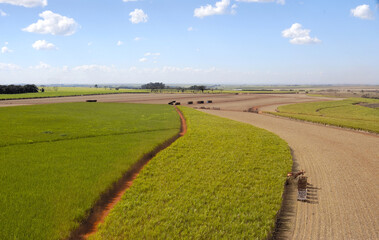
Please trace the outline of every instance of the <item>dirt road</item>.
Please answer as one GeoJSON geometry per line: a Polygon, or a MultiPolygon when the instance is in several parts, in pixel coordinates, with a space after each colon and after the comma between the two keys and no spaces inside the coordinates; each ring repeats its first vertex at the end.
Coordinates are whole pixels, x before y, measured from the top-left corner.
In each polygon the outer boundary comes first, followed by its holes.
{"type": "Polygon", "coordinates": [[[242,111],[254,106],[263,106],[277,104],[305,102],[325,100],[330,100],[330,98],[319,98],[307,96],[303,94],[242,94],[238,95],[232,94],[108,94],[106,95],[78,96],[72,97],[43,98],[35,99],[4,100],[0,101],[0,107],[4,107],[24,105],[59,103],[76,102],[84,102],[87,100],[96,100],[99,102],[114,102],[137,103],[166,104],[174,100],[181,103],[181,105],[194,106],[199,106],[196,101],[205,101],[201,106],[208,107],[222,107],[223,110],[235,110],[242,111]],[[189,101],[193,101],[193,104],[189,105],[189,101]],[[208,101],[212,101],[212,104],[207,104],[208,101]]]}
{"type": "Polygon", "coordinates": [[[308,181],[311,185],[308,202],[296,201],[296,197],[290,195],[292,199],[290,204],[286,206],[287,210],[284,232],[279,235],[278,239],[379,239],[379,137],[362,133],[291,120],[265,115],[231,111],[207,111],[209,113],[247,123],[263,128],[275,133],[288,142],[295,156],[295,169],[304,169],[307,173],[308,181]]]}

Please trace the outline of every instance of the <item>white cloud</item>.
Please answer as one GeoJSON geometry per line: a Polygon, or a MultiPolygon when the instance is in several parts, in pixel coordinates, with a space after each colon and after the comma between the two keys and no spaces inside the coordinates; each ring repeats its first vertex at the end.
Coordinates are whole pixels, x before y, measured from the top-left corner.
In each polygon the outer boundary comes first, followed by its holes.
{"type": "Polygon", "coordinates": [[[43,34],[62,35],[67,36],[74,34],[79,26],[75,21],[73,18],[69,18],[52,12],[53,11],[45,11],[38,15],[44,20],[39,20],[35,23],[34,23],[23,29],[21,30],[28,32],[38,33],[43,34]]]}
{"type": "Polygon", "coordinates": [[[141,41],[143,39],[140,37],[136,37],[135,36],[134,41],[141,41]]]}
{"type": "Polygon", "coordinates": [[[55,45],[46,41],[47,40],[37,40],[36,42],[32,44],[32,47],[37,50],[52,50],[56,49],[55,45]]]}
{"type": "Polygon", "coordinates": [[[148,21],[148,15],[144,13],[145,12],[141,9],[135,9],[134,11],[129,14],[129,16],[131,16],[129,20],[134,24],[137,24],[142,22],[144,23],[148,21]]]}
{"type": "Polygon", "coordinates": [[[251,2],[262,3],[275,2],[279,4],[283,5],[285,4],[285,0],[235,0],[238,2],[251,2]]]}
{"type": "Polygon", "coordinates": [[[193,31],[195,29],[193,27],[189,27],[188,26],[187,31],[193,31]]]}
{"type": "Polygon", "coordinates": [[[110,72],[112,69],[112,67],[107,66],[103,65],[99,65],[93,64],[91,65],[83,65],[72,68],[72,70],[77,71],[85,71],[83,72],[92,71],[97,71],[110,72]]]}
{"type": "Polygon", "coordinates": [[[308,29],[303,29],[301,24],[297,23],[293,23],[295,24],[292,24],[291,28],[283,30],[282,32],[282,36],[286,38],[291,38],[290,43],[295,44],[312,44],[319,43],[322,41],[317,38],[312,38],[309,36],[310,32],[310,30],[308,29]]]}
{"type": "Polygon", "coordinates": [[[2,54],[9,53],[13,52],[14,51],[10,49],[6,46],[5,46],[1,48],[1,52],[2,54]]]}
{"type": "Polygon", "coordinates": [[[21,67],[17,65],[8,63],[1,63],[0,61],[0,70],[17,70],[21,69],[21,67]]]}
{"type": "Polygon", "coordinates": [[[194,11],[194,16],[200,18],[207,17],[205,16],[220,15],[225,14],[227,9],[230,4],[230,0],[222,0],[220,1],[215,3],[215,6],[213,6],[209,4],[205,6],[201,6],[200,8],[196,8],[194,11]]]}
{"type": "Polygon", "coordinates": [[[119,46],[123,45],[123,42],[119,40],[116,45],[119,46]]]}
{"type": "Polygon", "coordinates": [[[89,43],[86,45],[91,46],[93,45],[93,42],[87,42],[89,43]]]}
{"type": "Polygon", "coordinates": [[[137,0],[123,0],[123,2],[135,2],[139,0],[137,0]]]}
{"type": "Polygon", "coordinates": [[[43,7],[47,6],[47,0],[0,0],[0,3],[5,3],[13,5],[21,6],[30,8],[31,7],[43,7]]]}
{"type": "Polygon", "coordinates": [[[4,17],[9,15],[0,9],[0,16],[4,17]]]}
{"type": "Polygon", "coordinates": [[[145,56],[159,56],[162,54],[158,53],[154,53],[148,52],[143,55],[145,56]]]}
{"type": "Polygon", "coordinates": [[[139,59],[139,62],[147,62],[149,60],[146,58],[143,58],[139,59]]]}
{"type": "Polygon", "coordinates": [[[233,4],[231,8],[232,10],[231,9],[231,14],[233,14],[233,15],[237,13],[236,8],[237,10],[238,6],[237,4],[233,4]]]}
{"type": "Polygon", "coordinates": [[[360,19],[373,20],[374,18],[373,13],[370,9],[370,6],[365,4],[361,5],[360,5],[353,9],[351,9],[351,14],[355,17],[362,18],[360,19]]]}
{"type": "Polygon", "coordinates": [[[31,69],[38,69],[36,70],[45,69],[50,69],[51,67],[50,65],[43,62],[40,62],[38,65],[29,67],[31,69]]]}

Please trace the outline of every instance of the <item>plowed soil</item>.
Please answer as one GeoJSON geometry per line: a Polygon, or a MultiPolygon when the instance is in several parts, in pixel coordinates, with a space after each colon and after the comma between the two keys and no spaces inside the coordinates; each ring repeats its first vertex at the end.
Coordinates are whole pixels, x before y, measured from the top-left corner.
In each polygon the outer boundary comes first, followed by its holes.
{"type": "Polygon", "coordinates": [[[282,215],[280,219],[278,231],[275,235],[275,239],[379,239],[379,137],[375,135],[349,130],[281,118],[268,115],[243,112],[252,107],[258,107],[262,110],[274,111],[278,105],[293,103],[338,99],[318,98],[297,94],[282,95],[274,94],[241,95],[227,94],[210,95],[206,94],[120,94],[114,95],[72,97],[43,99],[0,101],[0,106],[6,106],[68,102],[79,102],[94,98],[100,102],[125,102],[165,104],[174,100],[179,101],[183,105],[222,110],[203,110],[209,113],[247,123],[269,130],[287,141],[293,152],[294,160],[294,170],[304,169],[308,178],[308,197],[306,202],[296,201],[296,190],[290,188],[286,197],[282,215]],[[212,99],[212,104],[196,104],[198,100],[207,101],[212,99]],[[188,101],[194,101],[194,105],[187,105],[188,101]]]}

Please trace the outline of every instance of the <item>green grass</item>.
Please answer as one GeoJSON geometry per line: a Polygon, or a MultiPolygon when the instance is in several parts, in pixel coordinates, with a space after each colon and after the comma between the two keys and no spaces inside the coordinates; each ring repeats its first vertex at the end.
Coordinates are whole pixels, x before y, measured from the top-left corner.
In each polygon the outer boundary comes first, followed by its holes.
{"type": "Polygon", "coordinates": [[[120,89],[118,90],[112,89],[81,87],[56,87],[58,88],[50,87],[44,87],[45,92],[17,94],[0,94],[0,100],[14,99],[33,98],[43,98],[56,97],[69,96],[92,95],[104,94],[121,93],[148,93],[148,90],[136,89],[120,89]]]}
{"type": "Polygon", "coordinates": [[[89,239],[266,239],[274,227],[275,217],[281,205],[286,173],[291,170],[292,163],[290,151],[286,143],[277,136],[265,130],[256,128],[250,125],[210,115],[191,109],[182,107],[188,126],[187,134],[175,142],[168,148],[158,154],[142,171],[131,187],[112,211],[96,235],[89,239]]]}
{"type": "Polygon", "coordinates": [[[180,123],[177,113],[172,107],[164,105],[146,105],[110,103],[72,103],[47,105],[0,108],[0,115],[1,126],[0,135],[1,142],[0,153],[0,239],[65,239],[70,233],[77,226],[100,195],[142,156],[167,139],[175,135],[179,131],[180,123]]]}
{"type": "Polygon", "coordinates": [[[304,103],[281,106],[278,108],[279,112],[271,114],[308,121],[356,129],[379,133],[379,108],[373,108],[357,105],[357,103],[379,103],[379,100],[362,98],[350,98],[345,100],[339,101],[318,102],[310,103],[304,103]]]}

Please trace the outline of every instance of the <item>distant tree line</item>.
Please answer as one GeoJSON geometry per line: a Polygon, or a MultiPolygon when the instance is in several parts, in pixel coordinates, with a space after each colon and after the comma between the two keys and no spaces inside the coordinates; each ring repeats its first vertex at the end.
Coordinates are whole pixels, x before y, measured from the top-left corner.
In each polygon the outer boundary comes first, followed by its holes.
{"type": "Polygon", "coordinates": [[[154,82],[156,83],[151,82],[150,83],[142,85],[141,88],[144,89],[150,89],[152,92],[164,89],[176,89],[179,91],[180,91],[184,92],[185,90],[200,91],[204,92],[204,90],[207,90],[206,86],[202,85],[198,86],[199,85],[194,85],[188,88],[184,88],[180,87],[176,88],[171,88],[160,82],[154,82]]]}
{"type": "Polygon", "coordinates": [[[194,85],[190,87],[189,86],[189,90],[193,90],[205,92],[203,91],[207,89],[206,86],[202,85],[198,86],[199,85],[194,85]]]}
{"type": "Polygon", "coordinates": [[[37,90],[39,90],[37,86],[33,84],[29,84],[27,85],[0,85],[0,94],[13,94],[30,93],[34,93],[39,91],[37,90]]]}
{"type": "Polygon", "coordinates": [[[144,89],[149,89],[152,91],[150,92],[161,90],[166,88],[165,84],[164,84],[160,82],[154,82],[156,83],[151,82],[150,83],[142,85],[141,88],[144,89]]]}

